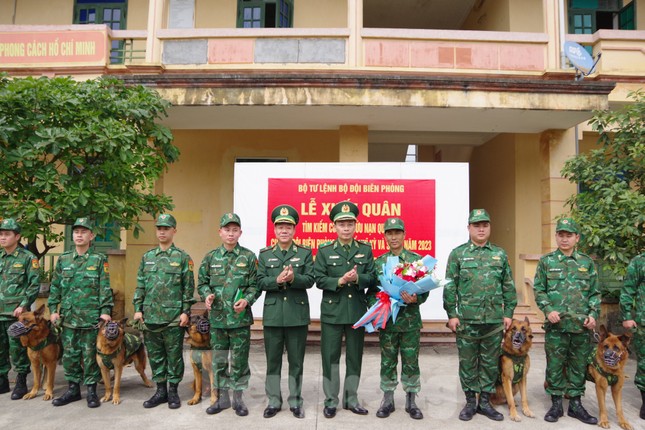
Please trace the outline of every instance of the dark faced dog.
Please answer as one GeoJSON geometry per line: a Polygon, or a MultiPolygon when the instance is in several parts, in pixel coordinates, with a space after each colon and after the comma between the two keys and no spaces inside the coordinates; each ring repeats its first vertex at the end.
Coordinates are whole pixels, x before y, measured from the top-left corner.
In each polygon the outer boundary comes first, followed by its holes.
{"type": "Polygon", "coordinates": [[[216,400],[215,392],[212,388],[214,383],[212,368],[212,354],[210,342],[210,324],[207,315],[192,315],[190,324],[187,328],[188,336],[188,342],[191,347],[190,361],[193,369],[194,377],[193,385],[194,395],[188,402],[188,405],[194,405],[200,403],[202,396],[202,369],[206,370],[210,381],[210,400],[213,405],[216,400]]]}
{"type": "Polygon", "coordinates": [[[147,377],[145,373],[146,359],[146,354],[144,346],[140,339],[136,336],[125,332],[124,328],[127,318],[117,322],[112,321],[110,322],[101,321],[99,324],[99,331],[97,337],[97,361],[100,367],[103,381],[105,386],[105,394],[101,401],[106,402],[112,398],[112,403],[116,405],[120,403],[120,386],[123,367],[133,362],[146,387],[152,387],[152,383],[147,377]],[[113,394],[110,382],[110,370],[114,369],[114,391],[113,394]]]}
{"type": "Polygon", "coordinates": [[[525,416],[530,417],[535,417],[528,405],[527,392],[527,375],[530,368],[530,358],[528,354],[532,345],[533,333],[528,318],[523,321],[513,319],[510,327],[505,332],[502,345],[502,355],[499,360],[500,372],[500,381],[496,387],[496,394],[490,399],[495,403],[500,404],[505,402],[509,404],[510,419],[514,421],[521,421],[517,411],[514,396],[519,390],[521,394],[522,411],[525,416]]]}

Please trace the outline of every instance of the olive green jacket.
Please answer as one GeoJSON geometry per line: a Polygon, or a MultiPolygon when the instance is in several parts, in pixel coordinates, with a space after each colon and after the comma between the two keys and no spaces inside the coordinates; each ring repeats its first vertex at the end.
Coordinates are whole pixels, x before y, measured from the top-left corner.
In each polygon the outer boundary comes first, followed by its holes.
{"type": "Polygon", "coordinates": [[[39,291],[40,276],[41,274],[37,258],[31,252],[19,246],[11,254],[7,254],[4,249],[0,249],[0,321],[16,320],[12,313],[18,307],[29,309],[36,299],[39,291]]]}
{"type": "Polygon", "coordinates": [[[623,321],[634,320],[641,327],[645,327],[645,252],[633,258],[628,266],[623,288],[620,295],[620,307],[623,321]]]}

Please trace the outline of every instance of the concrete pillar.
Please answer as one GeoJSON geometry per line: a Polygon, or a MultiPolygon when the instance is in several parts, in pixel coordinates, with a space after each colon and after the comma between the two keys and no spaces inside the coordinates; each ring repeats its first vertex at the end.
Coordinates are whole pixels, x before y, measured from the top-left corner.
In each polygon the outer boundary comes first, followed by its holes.
{"type": "Polygon", "coordinates": [[[548,38],[546,65],[547,72],[548,71],[561,69],[561,63],[562,43],[565,42],[561,40],[561,26],[564,26],[565,33],[567,32],[566,21],[561,23],[560,7],[566,7],[566,2],[558,0],[543,0],[544,23],[545,27],[544,31],[548,38]]]}
{"type": "Polygon", "coordinates": [[[339,129],[339,162],[368,162],[368,126],[346,125],[342,125],[339,129]]]}
{"type": "Polygon", "coordinates": [[[350,33],[349,36],[347,53],[348,57],[348,64],[350,67],[363,66],[362,51],[362,42],[361,33],[363,26],[363,0],[348,0],[347,3],[348,11],[347,20],[347,24],[350,33]]]}
{"type": "Polygon", "coordinates": [[[157,37],[157,30],[161,29],[163,25],[163,21],[165,6],[165,0],[149,0],[146,48],[146,64],[161,64],[161,42],[157,37]]]}

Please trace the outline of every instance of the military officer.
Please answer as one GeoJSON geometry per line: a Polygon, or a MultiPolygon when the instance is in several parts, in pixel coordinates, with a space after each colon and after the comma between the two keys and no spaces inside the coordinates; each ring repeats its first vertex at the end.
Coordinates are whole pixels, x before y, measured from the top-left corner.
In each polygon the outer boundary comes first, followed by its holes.
{"type": "Polygon", "coordinates": [[[323,386],[325,397],[323,413],[326,418],[334,418],[339,400],[340,381],[339,368],[342,340],[344,335],[346,344],[346,371],[343,393],[343,407],[356,414],[365,415],[369,412],[359,402],[357,394],[361,371],[364,339],[364,328],[353,329],[352,325],[358,321],[367,310],[367,294],[376,293],[376,274],[371,245],[354,239],[359,208],[351,201],[343,201],[333,206],[330,212],[330,218],[336,230],[337,239],[319,247],[314,265],[314,274],[317,288],[324,290],[321,305],[321,349],[323,372],[323,386]]]}
{"type": "Polygon", "coordinates": [[[143,403],[144,408],[151,408],[167,402],[170,409],[176,409],[182,406],[177,389],[184,373],[183,347],[184,329],[189,323],[190,309],[193,302],[194,287],[193,261],[185,251],[176,247],[173,242],[177,225],[176,220],[171,214],[160,214],[156,221],[156,235],[159,245],[144,254],[139,267],[133,302],[135,312],[134,319],[144,322],[144,341],[157,390],[152,397],[143,403]]]}
{"type": "Polygon", "coordinates": [[[96,340],[97,334],[96,325],[100,318],[110,322],[113,303],[113,295],[110,287],[108,261],[106,256],[95,252],[90,246],[95,236],[91,222],[87,217],[77,218],[72,227],[72,232],[75,249],[64,253],[58,259],[53,276],[48,304],[52,324],[62,319],[63,368],[69,385],[67,392],[52,401],[53,406],[62,406],[81,399],[79,383],[83,382],[87,387],[87,405],[91,408],[99,407],[100,403],[96,391],[96,384],[101,378],[100,369],[96,360],[96,340]]]}
{"type": "Polygon", "coordinates": [[[269,402],[263,414],[264,418],[272,418],[281,409],[282,401],[280,386],[283,351],[286,349],[289,366],[289,394],[288,401],[292,414],[297,418],[305,418],[302,395],[303,368],[307,335],[310,318],[307,290],[314,284],[312,252],[309,248],[296,244],[293,240],[299,218],[297,210],[289,205],[278,205],[271,214],[277,244],[263,249],[259,254],[258,285],[265,294],[263,311],[264,341],[267,364],[265,389],[269,402]]]}
{"type": "Polygon", "coordinates": [[[19,338],[8,336],[7,330],[10,325],[16,321],[23,311],[28,311],[38,295],[40,275],[38,259],[30,252],[20,246],[21,232],[21,227],[14,219],[6,218],[0,224],[0,288],[0,394],[10,392],[8,373],[12,363],[17,374],[15,387],[11,395],[12,400],[21,399],[28,391],[25,378],[30,371],[30,362],[27,354],[27,350],[20,342],[19,338]]]}
{"type": "Polygon", "coordinates": [[[198,274],[198,292],[210,311],[211,333],[211,345],[213,352],[213,360],[214,388],[217,392],[217,401],[206,409],[208,414],[216,414],[231,406],[229,391],[230,387],[234,390],[232,406],[238,416],[248,416],[248,409],[242,398],[243,392],[248,386],[250,375],[250,369],[248,361],[250,344],[250,327],[253,323],[251,307],[261,293],[257,285],[257,258],[253,252],[239,245],[239,239],[242,234],[241,221],[238,215],[233,213],[227,213],[221,216],[219,234],[223,245],[209,252],[203,259],[198,274]]]}
{"type": "MultiPolygon", "coordinates": [[[[419,305],[427,300],[428,293],[410,295],[406,292],[402,292],[401,297],[407,305],[400,308],[395,324],[390,317],[385,328],[379,330],[379,339],[381,354],[380,387],[384,394],[382,403],[376,414],[380,418],[387,418],[395,409],[393,394],[397,384],[397,376],[398,356],[400,352],[402,365],[401,376],[401,382],[406,395],[406,403],[405,410],[414,419],[423,419],[423,414],[416,404],[415,398],[420,389],[420,372],[418,360],[422,323],[419,305]]],[[[383,274],[383,266],[389,257],[398,257],[399,262],[411,263],[423,258],[418,254],[404,248],[405,234],[405,225],[403,220],[399,218],[390,218],[384,222],[384,236],[390,250],[377,258],[375,263],[378,274],[383,274]]]]}
{"type": "Polygon", "coordinates": [[[572,218],[562,218],[557,222],[555,238],[558,249],[541,257],[539,261],[534,281],[536,303],[545,315],[545,349],[547,361],[546,370],[546,392],[551,395],[552,405],[546,414],[544,419],[549,422],[556,422],[563,414],[562,396],[567,395],[569,399],[568,415],[588,424],[597,424],[597,418],[590,415],[581,404],[581,397],[585,391],[585,380],[588,356],[591,351],[590,333],[595,327],[600,309],[600,295],[597,276],[593,260],[588,256],[574,249],[580,238],[577,223],[572,218]]]}
{"type": "Polygon", "coordinates": [[[465,421],[471,420],[475,413],[480,413],[493,420],[502,421],[504,416],[492,407],[490,401],[490,393],[495,393],[495,385],[498,378],[498,360],[501,353],[501,342],[504,329],[510,326],[517,301],[514,283],[506,252],[501,248],[489,242],[491,230],[489,213],[483,209],[474,209],[469,215],[468,223],[469,241],[452,250],[448,259],[446,277],[448,281],[443,294],[444,308],[449,316],[448,327],[457,333],[456,340],[459,358],[459,374],[461,385],[466,397],[466,404],[459,415],[459,419],[465,421]],[[479,403],[475,401],[479,392],[479,403]]]}
{"type": "Polygon", "coordinates": [[[641,393],[642,401],[642,405],[640,411],[640,418],[645,420],[645,252],[632,259],[627,269],[627,273],[622,291],[620,297],[620,306],[624,329],[635,329],[634,344],[637,357],[637,370],[635,380],[635,384],[641,393]]]}

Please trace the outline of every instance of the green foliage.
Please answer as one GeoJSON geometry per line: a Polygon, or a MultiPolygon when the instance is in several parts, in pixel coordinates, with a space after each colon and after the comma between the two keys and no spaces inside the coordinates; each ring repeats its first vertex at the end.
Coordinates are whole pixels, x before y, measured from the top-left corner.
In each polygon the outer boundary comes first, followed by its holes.
{"type": "Polygon", "coordinates": [[[23,228],[22,236],[28,239],[30,249],[41,256],[53,247],[51,243],[61,241],[64,235],[54,233],[52,227],[57,224],[70,224],[79,216],[91,216],[99,227],[113,221],[125,229],[132,228],[136,236],[140,231],[139,216],[145,213],[154,215],[173,208],[171,197],[154,193],[155,182],[171,163],[178,159],[179,151],[173,144],[170,130],[154,121],[166,116],[167,103],[156,93],[142,86],[125,86],[122,81],[110,77],[79,82],[63,77],[13,79],[0,75],[0,216],[19,218],[23,228]]]}
{"type": "Polygon", "coordinates": [[[571,210],[571,214],[579,223],[581,230],[580,249],[599,259],[605,272],[609,271],[618,276],[623,276],[630,259],[645,250],[645,91],[639,90],[628,95],[635,101],[619,110],[596,112],[590,123],[599,134],[600,148],[577,156],[567,161],[561,174],[571,181],[579,184],[580,191],[568,199],[567,203],[571,210]]]}

